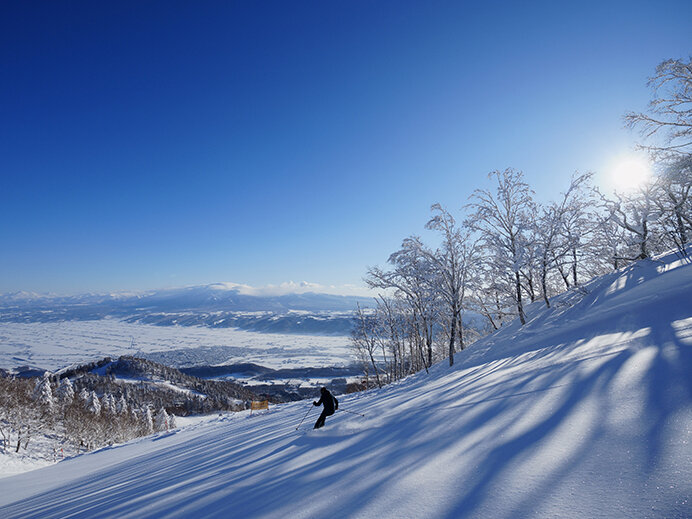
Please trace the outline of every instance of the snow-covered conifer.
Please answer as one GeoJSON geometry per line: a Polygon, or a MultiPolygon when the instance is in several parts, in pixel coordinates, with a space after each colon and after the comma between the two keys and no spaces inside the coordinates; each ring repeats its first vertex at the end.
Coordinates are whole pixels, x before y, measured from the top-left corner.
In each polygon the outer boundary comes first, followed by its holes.
{"type": "Polygon", "coordinates": [[[114,397],[110,394],[104,394],[101,400],[102,411],[108,414],[115,414],[116,409],[115,406],[115,402],[114,397]]]}
{"type": "Polygon", "coordinates": [[[121,415],[126,415],[129,411],[128,405],[126,399],[125,401],[124,395],[121,394],[121,395],[116,404],[116,412],[121,415]]]}
{"type": "Polygon", "coordinates": [[[155,431],[165,431],[169,430],[170,426],[169,420],[169,416],[164,407],[161,407],[156,414],[155,421],[155,431]]]}
{"type": "Polygon", "coordinates": [[[92,391],[89,396],[88,404],[87,408],[92,414],[99,415],[101,412],[101,403],[96,393],[92,391]]]}
{"type": "Polygon", "coordinates": [[[54,400],[51,385],[49,374],[46,372],[41,379],[37,382],[34,393],[34,399],[44,408],[49,411],[52,411],[54,406],[54,400]]]}
{"type": "Polygon", "coordinates": [[[145,406],[141,413],[141,419],[142,427],[146,435],[147,434],[152,434],[154,431],[154,427],[152,415],[150,410],[148,406],[145,406]]]}
{"type": "Polygon", "coordinates": [[[64,377],[61,381],[58,387],[57,393],[60,403],[64,406],[69,406],[73,402],[75,394],[73,385],[68,377],[64,377]]]}

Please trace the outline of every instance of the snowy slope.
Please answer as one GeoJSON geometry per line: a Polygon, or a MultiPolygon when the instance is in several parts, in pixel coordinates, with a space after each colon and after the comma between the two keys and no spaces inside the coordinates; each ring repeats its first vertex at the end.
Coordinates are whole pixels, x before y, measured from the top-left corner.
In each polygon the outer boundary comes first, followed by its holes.
{"type": "Polygon", "coordinates": [[[583,518],[692,517],[692,266],[670,257],[638,264],[589,284],[586,294],[568,293],[555,300],[551,311],[534,306],[530,323],[522,329],[513,324],[460,353],[453,369],[441,364],[431,370],[377,391],[340,397],[341,408],[321,431],[308,430],[318,413],[314,409],[298,433],[294,429],[310,406],[309,401],[280,405],[261,415],[229,414],[168,434],[163,434],[62,462],[57,465],[0,480],[0,517],[270,517],[455,518],[578,517],[583,518]],[[344,410],[366,414],[364,419],[344,410]]]}

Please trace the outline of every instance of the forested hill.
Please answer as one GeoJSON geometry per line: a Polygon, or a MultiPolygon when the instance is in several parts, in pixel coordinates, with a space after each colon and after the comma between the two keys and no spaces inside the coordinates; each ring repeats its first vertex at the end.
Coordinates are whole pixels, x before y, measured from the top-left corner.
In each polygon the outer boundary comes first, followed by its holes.
{"type": "Polygon", "coordinates": [[[381,389],[339,397],[339,410],[320,431],[310,430],[317,415],[310,400],[279,405],[252,417],[246,412],[223,415],[197,425],[71,459],[37,471],[4,479],[0,505],[1,517],[192,517],[315,518],[335,516],[367,518],[584,518],[684,518],[692,516],[692,377],[692,263],[673,254],[664,257],[641,261],[555,298],[550,309],[538,303],[527,308],[527,325],[512,322],[458,354],[453,368],[444,362],[381,389]]]}

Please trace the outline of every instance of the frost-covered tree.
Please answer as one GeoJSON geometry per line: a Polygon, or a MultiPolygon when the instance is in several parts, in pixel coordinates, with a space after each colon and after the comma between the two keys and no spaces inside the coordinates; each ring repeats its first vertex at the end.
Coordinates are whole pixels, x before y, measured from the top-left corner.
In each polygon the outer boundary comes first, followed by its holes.
{"type": "Polygon", "coordinates": [[[101,400],[101,406],[104,413],[112,415],[116,413],[116,405],[114,397],[110,394],[104,394],[101,400]]]}
{"type": "Polygon", "coordinates": [[[57,393],[59,401],[63,406],[67,406],[71,405],[74,400],[75,392],[71,380],[67,377],[62,378],[58,387],[57,393]]]}
{"type": "Polygon", "coordinates": [[[470,306],[487,319],[491,331],[497,330],[502,327],[506,320],[514,315],[511,309],[515,304],[511,296],[514,280],[510,277],[503,277],[494,270],[494,261],[485,259],[476,265],[475,274],[471,280],[470,306]]]}
{"type": "Polygon", "coordinates": [[[436,289],[447,307],[450,321],[448,353],[450,367],[454,364],[455,341],[458,334],[460,347],[463,350],[463,325],[461,317],[464,307],[466,295],[469,291],[469,282],[473,265],[478,261],[477,248],[477,243],[471,239],[470,230],[460,228],[451,214],[439,204],[434,204],[431,209],[435,215],[426,223],[426,229],[438,231],[442,238],[441,246],[433,252],[419,242],[422,254],[428,257],[436,276],[436,289]]]}
{"type": "Polygon", "coordinates": [[[87,404],[87,410],[95,415],[100,415],[102,406],[100,401],[96,393],[93,391],[89,394],[87,404]]]}
{"type": "Polygon", "coordinates": [[[120,415],[127,415],[129,411],[129,408],[126,400],[125,399],[124,395],[121,394],[120,397],[117,402],[116,407],[116,412],[120,415]]]}
{"type": "Polygon", "coordinates": [[[156,432],[168,431],[170,428],[169,420],[169,416],[165,408],[161,407],[156,413],[154,426],[156,432]]]}
{"type": "Polygon", "coordinates": [[[633,192],[624,194],[616,193],[613,200],[603,197],[604,203],[609,215],[610,219],[628,233],[627,239],[630,250],[627,257],[620,258],[627,261],[649,258],[656,245],[655,241],[657,237],[652,231],[661,215],[660,210],[655,202],[658,195],[655,184],[648,181],[644,186],[633,192]]]}
{"type": "Polygon", "coordinates": [[[555,269],[559,272],[568,289],[571,285],[565,265],[571,262],[572,284],[578,285],[578,263],[582,245],[591,239],[584,237],[592,235],[594,224],[589,215],[593,203],[589,194],[591,190],[585,189],[592,173],[580,174],[575,173],[572,177],[568,188],[562,195],[559,202],[552,202],[542,208],[535,222],[533,232],[534,248],[536,252],[536,261],[542,294],[547,307],[550,307],[549,294],[549,277],[555,269]]]}
{"type": "Polygon", "coordinates": [[[531,303],[535,302],[538,297],[538,286],[539,275],[537,251],[535,244],[536,243],[535,228],[529,225],[525,233],[526,243],[524,249],[524,266],[520,270],[521,286],[524,292],[528,297],[531,303]]]}
{"type": "Polygon", "coordinates": [[[414,355],[412,350],[410,354],[410,359],[406,347],[406,338],[404,321],[406,320],[405,316],[404,303],[399,299],[392,297],[386,297],[380,293],[377,299],[377,304],[376,317],[378,324],[378,329],[382,337],[382,341],[390,354],[389,376],[391,380],[396,380],[402,378],[406,374],[411,372],[413,366],[412,362],[414,355]]]}
{"type": "Polygon", "coordinates": [[[592,254],[591,261],[601,267],[604,272],[618,269],[624,266],[629,260],[625,259],[628,255],[625,230],[611,219],[609,213],[605,211],[597,214],[595,224],[591,250],[592,254]]]}
{"type": "Polygon", "coordinates": [[[649,85],[653,90],[653,98],[646,113],[631,112],[625,115],[626,124],[632,128],[639,128],[647,143],[639,147],[648,151],[655,160],[668,160],[689,157],[692,153],[692,57],[686,60],[678,59],[670,59],[658,64],[655,75],[649,79],[649,85]]]}
{"type": "Polygon", "coordinates": [[[51,385],[50,376],[46,371],[43,376],[37,381],[34,392],[34,400],[44,409],[49,412],[52,412],[55,404],[51,385]]]}
{"type": "Polygon", "coordinates": [[[9,446],[11,441],[11,436],[13,432],[12,422],[12,418],[15,413],[15,409],[17,406],[18,395],[16,393],[14,385],[9,377],[0,376],[0,452],[5,452],[9,446]]]}
{"type": "Polygon", "coordinates": [[[28,379],[0,376],[0,438],[3,450],[9,449],[12,445],[16,445],[14,452],[18,452],[23,445],[25,449],[40,419],[42,411],[36,404],[35,396],[36,386],[28,379]]]}
{"type": "Polygon", "coordinates": [[[375,357],[380,344],[378,335],[377,322],[374,316],[366,314],[358,303],[354,320],[354,324],[351,334],[351,343],[357,357],[362,364],[366,375],[371,367],[378,387],[382,387],[382,381],[375,357]]]}
{"type": "Polygon", "coordinates": [[[426,371],[432,362],[435,325],[439,310],[439,297],[435,284],[435,269],[428,256],[422,253],[420,238],[413,236],[403,240],[402,248],[390,255],[388,261],[392,266],[392,270],[384,271],[376,267],[369,269],[365,281],[372,288],[383,290],[393,290],[397,296],[403,298],[411,308],[409,328],[421,354],[421,361],[426,371]]]}
{"type": "Polygon", "coordinates": [[[657,184],[660,190],[655,202],[660,210],[662,216],[661,223],[667,236],[674,246],[684,254],[688,243],[692,240],[692,155],[669,161],[661,166],[662,170],[657,178],[657,184]]]}
{"type": "Polygon", "coordinates": [[[494,194],[488,190],[475,190],[467,207],[472,213],[467,221],[469,226],[480,233],[485,257],[493,262],[494,276],[506,278],[509,274],[513,279],[513,296],[519,318],[522,324],[527,323],[523,303],[521,278],[523,269],[527,266],[527,250],[528,245],[527,233],[531,226],[530,220],[535,211],[532,193],[521,172],[509,168],[503,171],[494,171],[489,174],[489,178],[494,178],[497,183],[494,194]]]}
{"type": "Polygon", "coordinates": [[[145,435],[152,434],[154,431],[154,427],[152,415],[149,407],[145,405],[141,412],[141,425],[145,435]]]}
{"type": "MultiPolygon", "coordinates": [[[[589,261],[589,257],[592,253],[592,241],[596,223],[596,210],[598,206],[598,196],[591,183],[593,172],[581,173],[576,173],[572,175],[568,189],[563,195],[560,203],[562,220],[562,234],[567,250],[566,257],[570,266],[571,276],[571,285],[576,286],[580,285],[579,278],[580,272],[590,272],[591,266],[582,267],[583,260],[589,261]]],[[[558,265],[562,266],[562,262],[558,261],[558,265]]],[[[560,272],[564,280],[564,272],[560,272]]]]}
{"type": "Polygon", "coordinates": [[[176,429],[177,427],[177,423],[175,415],[171,413],[170,415],[169,413],[169,428],[172,429],[176,429]]]}
{"type": "Polygon", "coordinates": [[[543,207],[536,221],[536,227],[534,232],[535,238],[536,261],[538,269],[542,295],[544,299],[546,306],[550,307],[548,283],[550,272],[557,267],[558,263],[563,260],[567,252],[567,247],[565,242],[562,238],[563,216],[561,208],[558,204],[551,203],[547,207],[543,207]]]}

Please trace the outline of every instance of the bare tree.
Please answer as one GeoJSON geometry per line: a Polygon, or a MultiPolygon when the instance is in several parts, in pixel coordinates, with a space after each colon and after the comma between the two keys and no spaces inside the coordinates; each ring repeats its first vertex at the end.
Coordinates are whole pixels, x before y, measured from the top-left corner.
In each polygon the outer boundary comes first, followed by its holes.
{"type": "Polygon", "coordinates": [[[657,197],[656,186],[654,182],[649,182],[634,192],[625,194],[615,193],[615,201],[602,197],[611,220],[623,229],[629,234],[628,243],[631,251],[627,256],[618,258],[627,261],[631,261],[650,258],[652,251],[652,238],[656,237],[652,230],[661,214],[654,201],[657,197]]]}
{"type": "Polygon", "coordinates": [[[596,224],[596,209],[598,205],[598,197],[591,183],[594,174],[590,172],[580,174],[575,172],[571,177],[569,189],[563,194],[563,202],[564,210],[562,216],[563,223],[562,232],[568,248],[568,255],[571,266],[572,285],[579,286],[579,273],[584,270],[580,267],[582,257],[587,253],[586,249],[590,248],[596,224]]]}
{"type": "Polygon", "coordinates": [[[650,103],[648,113],[629,112],[625,116],[625,122],[630,128],[639,127],[645,139],[650,142],[653,137],[660,137],[656,142],[638,146],[642,149],[646,150],[656,159],[675,159],[684,156],[690,156],[692,152],[692,58],[688,58],[687,62],[679,59],[669,59],[659,64],[654,76],[650,78],[648,84],[653,90],[654,97],[650,103]]]}
{"type": "Polygon", "coordinates": [[[374,317],[365,314],[358,303],[355,318],[355,326],[352,331],[351,336],[351,343],[367,374],[369,365],[371,365],[373,370],[378,387],[382,387],[379,371],[375,358],[375,354],[378,348],[379,343],[377,335],[376,323],[374,317]]]}
{"type": "MultiPolygon", "coordinates": [[[[534,230],[535,242],[541,287],[546,306],[550,307],[548,292],[548,278],[552,270],[564,266],[567,261],[572,261],[572,281],[573,285],[578,285],[578,251],[586,235],[592,232],[592,224],[587,216],[590,199],[585,188],[593,173],[576,174],[572,175],[569,187],[563,194],[559,203],[553,202],[543,209],[536,222],[534,230]],[[572,256],[566,261],[567,255],[572,256]]],[[[566,272],[561,270],[561,274],[568,288],[570,287],[566,272]]]]}
{"type": "Polygon", "coordinates": [[[663,169],[656,181],[662,193],[654,200],[662,214],[662,223],[668,236],[678,250],[686,255],[686,247],[689,242],[692,231],[692,156],[687,156],[670,161],[663,165],[663,169]]]}
{"type": "Polygon", "coordinates": [[[526,251],[527,244],[526,233],[530,225],[529,221],[530,215],[535,213],[534,204],[531,196],[532,192],[524,181],[522,172],[509,168],[501,172],[496,170],[489,174],[489,178],[494,178],[497,182],[495,194],[487,190],[476,190],[471,197],[473,201],[466,206],[473,211],[468,220],[468,225],[480,233],[486,257],[494,259],[497,272],[500,276],[510,273],[514,280],[513,294],[519,318],[522,325],[526,323],[526,317],[523,305],[521,277],[521,269],[525,267],[527,258],[526,251]]]}
{"type": "Polygon", "coordinates": [[[406,354],[404,337],[404,333],[402,327],[403,314],[400,301],[394,298],[390,298],[380,294],[377,299],[377,311],[376,316],[383,340],[386,344],[391,354],[390,379],[395,380],[401,378],[410,370],[412,363],[406,360],[406,354]]]}
{"type": "Polygon", "coordinates": [[[627,256],[626,231],[613,220],[608,212],[605,210],[596,214],[594,233],[592,241],[590,261],[597,266],[595,270],[602,269],[604,273],[610,271],[617,270],[626,264],[630,260],[624,258],[627,256]]]}
{"type": "Polygon", "coordinates": [[[435,214],[426,224],[427,229],[438,231],[442,236],[441,246],[433,252],[421,245],[421,253],[428,257],[436,272],[437,287],[442,299],[447,304],[450,321],[448,353],[450,367],[454,364],[455,340],[458,333],[461,342],[460,347],[464,348],[461,315],[464,308],[464,300],[469,287],[469,279],[471,275],[471,268],[477,259],[477,243],[470,238],[470,230],[459,228],[453,216],[439,204],[435,204],[430,208],[435,214]]]}
{"type": "Polygon", "coordinates": [[[418,343],[423,367],[427,370],[432,362],[434,333],[438,306],[437,295],[434,282],[434,268],[428,256],[423,254],[420,238],[414,236],[404,240],[401,249],[390,255],[388,262],[393,266],[392,270],[384,271],[376,267],[369,269],[365,281],[370,287],[385,290],[393,289],[395,293],[404,298],[412,308],[410,328],[414,335],[414,341],[418,343]]]}

